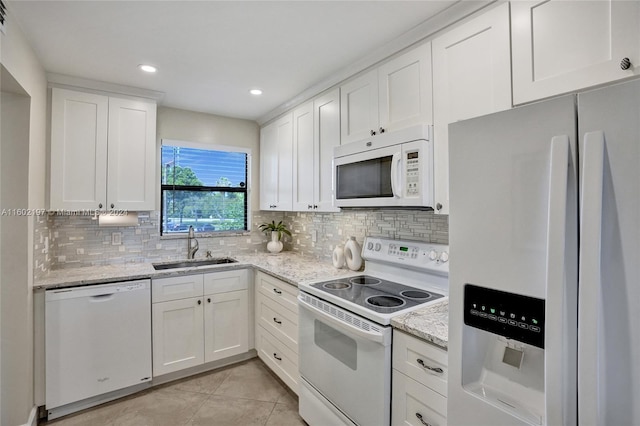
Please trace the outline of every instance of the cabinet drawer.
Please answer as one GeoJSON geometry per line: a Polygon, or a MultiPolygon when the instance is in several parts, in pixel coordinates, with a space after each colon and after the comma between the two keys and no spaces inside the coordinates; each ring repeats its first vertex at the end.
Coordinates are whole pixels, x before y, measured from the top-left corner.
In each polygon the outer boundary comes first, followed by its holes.
{"type": "Polygon", "coordinates": [[[281,342],[262,327],[258,326],[256,329],[256,349],[261,360],[273,371],[298,395],[298,385],[300,378],[298,370],[298,355],[289,349],[281,342]]]}
{"type": "Polygon", "coordinates": [[[447,380],[448,376],[447,359],[447,351],[424,341],[401,332],[394,330],[393,345],[393,368],[405,374],[442,395],[446,397],[447,393],[447,380]]]}
{"type": "Polygon", "coordinates": [[[203,281],[204,279],[204,295],[222,293],[232,291],[244,290],[248,289],[248,283],[246,278],[247,270],[235,270],[231,271],[217,272],[204,274],[203,281]]]}
{"type": "Polygon", "coordinates": [[[256,277],[256,283],[258,291],[268,297],[297,314],[298,310],[297,297],[298,291],[297,287],[284,282],[261,272],[257,272],[256,277]]]}
{"type": "Polygon", "coordinates": [[[275,336],[297,354],[298,352],[298,320],[297,315],[287,309],[283,309],[283,307],[262,294],[258,294],[256,302],[256,314],[259,325],[263,327],[275,336]]]}
{"type": "Polygon", "coordinates": [[[426,424],[433,426],[446,426],[447,399],[441,395],[422,385],[414,380],[395,370],[392,371],[392,392],[393,396],[392,405],[392,426],[401,425],[423,426],[426,424]]]}
{"type": "Polygon", "coordinates": [[[152,281],[152,303],[202,296],[203,294],[203,274],[154,279],[152,281]]]}

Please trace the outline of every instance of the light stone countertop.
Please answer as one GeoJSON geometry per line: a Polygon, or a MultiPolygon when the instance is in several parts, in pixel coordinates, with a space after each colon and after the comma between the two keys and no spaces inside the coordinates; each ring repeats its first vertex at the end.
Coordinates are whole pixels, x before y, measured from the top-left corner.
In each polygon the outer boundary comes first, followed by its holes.
{"type": "Polygon", "coordinates": [[[448,297],[446,300],[408,313],[397,317],[392,318],[391,323],[393,327],[447,349],[448,347],[448,297]]]}
{"type": "MultiPolygon", "coordinates": [[[[34,290],[42,290],[140,279],[157,278],[249,268],[254,268],[277,278],[297,287],[300,283],[315,280],[325,280],[359,274],[359,272],[334,268],[330,260],[324,260],[291,252],[282,252],[278,254],[263,253],[247,254],[232,256],[238,263],[195,267],[179,268],[167,270],[155,270],[151,263],[136,263],[62,269],[52,271],[34,283],[34,290]]],[[[448,336],[448,301],[444,301],[392,319],[391,325],[396,328],[445,348],[447,348],[448,336]]]]}
{"type": "Polygon", "coordinates": [[[335,269],[329,260],[323,260],[290,252],[283,252],[278,254],[262,253],[232,256],[238,263],[159,270],[155,270],[151,263],[135,263],[61,269],[52,271],[34,283],[34,289],[39,290],[96,284],[128,280],[167,277],[238,269],[255,268],[291,284],[295,286],[302,282],[320,279],[331,279],[337,277],[358,274],[346,269],[335,269]]]}

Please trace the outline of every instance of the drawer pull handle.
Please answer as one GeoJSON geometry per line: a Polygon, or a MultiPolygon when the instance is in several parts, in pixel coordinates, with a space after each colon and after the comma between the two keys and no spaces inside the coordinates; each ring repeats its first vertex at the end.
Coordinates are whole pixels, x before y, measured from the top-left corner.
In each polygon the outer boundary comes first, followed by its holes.
{"type": "Polygon", "coordinates": [[[273,356],[276,360],[281,361],[282,359],[280,356],[279,358],[275,352],[273,355],[273,356]]]}
{"type": "Polygon", "coordinates": [[[278,324],[282,324],[282,321],[276,319],[278,318],[275,317],[274,316],[273,321],[278,324]]]}
{"type": "Polygon", "coordinates": [[[416,416],[424,426],[432,426],[431,424],[424,421],[423,416],[419,413],[415,413],[416,416]]]}
{"type": "Polygon", "coordinates": [[[428,370],[436,373],[441,374],[445,371],[444,370],[438,367],[433,367],[426,365],[422,359],[417,359],[417,363],[421,365],[424,368],[428,370]]]}
{"type": "Polygon", "coordinates": [[[273,290],[275,293],[280,295],[281,293],[282,295],[282,291],[275,288],[273,290]]]}

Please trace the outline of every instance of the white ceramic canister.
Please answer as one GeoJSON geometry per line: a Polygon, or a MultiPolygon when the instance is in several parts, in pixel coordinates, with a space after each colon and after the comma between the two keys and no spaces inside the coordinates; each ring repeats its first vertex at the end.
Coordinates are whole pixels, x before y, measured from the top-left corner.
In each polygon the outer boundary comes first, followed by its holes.
{"type": "Polygon", "coordinates": [[[339,245],[334,248],[333,253],[332,262],[333,260],[333,266],[338,269],[343,268],[345,265],[345,260],[344,249],[342,245],[339,245]]]}
{"type": "Polygon", "coordinates": [[[357,242],[354,236],[351,236],[345,244],[344,251],[344,255],[347,267],[352,270],[356,271],[360,269],[362,265],[361,248],[357,242]]]}

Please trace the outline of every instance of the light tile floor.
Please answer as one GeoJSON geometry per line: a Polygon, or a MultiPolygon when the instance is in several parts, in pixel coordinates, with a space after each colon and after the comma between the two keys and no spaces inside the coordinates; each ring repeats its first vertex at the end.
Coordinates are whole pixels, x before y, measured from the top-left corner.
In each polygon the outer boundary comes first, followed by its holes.
{"type": "Polygon", "coordinates": [[[166,384],[128,397],[45,423],[46,425],[65,426],[87,425],[96,426],[106,425],[131,426],[159,425],[174,426],[182,425],[247,426],[259,425],[270,426],[302,426],[306,424],[298,415],[298,398],[284,385],[278,380],[257,357],[248,361],[221,369],[166,384]]]}

